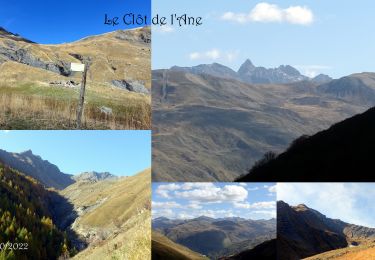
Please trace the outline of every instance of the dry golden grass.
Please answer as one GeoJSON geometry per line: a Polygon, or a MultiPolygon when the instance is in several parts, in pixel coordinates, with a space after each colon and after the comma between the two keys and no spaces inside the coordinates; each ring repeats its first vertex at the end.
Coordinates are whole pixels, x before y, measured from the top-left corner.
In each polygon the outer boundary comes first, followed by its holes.
{"type": "MultiPolygon", "coordinates": [[[[151,96],[132,92],[117,88],[112,85],[112,80],[137,80],[143,82],[150,91],[151,85],[151,56],[150,45],[136,40],[123,40],[124,34],[131,38],[150,30],[150,28],[142,28],[126,32],[114,32],[87,38],[76,42],[56,45],[48,45],[32,44],[21,41],[15,41],[0,39],[0,46],[8,49],[10,43],[19,49],[24,50],[30,55],[44,62],[59,64],[62,60],[66,63],[75,62],[81,62],[73,55],[80,55],[84,57],[90,57],[91,63],[88,73],[86,89],[85,108],[82,123],[84,129],[151,129],[151,96]],[[103,106],[112,108],[112,115],[107,115],[99,110],[103,106]]],[[[74,73],[68,77],[50,71],[9,60],[0,64],[0,129],[75,129],[76,110],[79,94],[79,88],[74,89],[48,85],[54,81],[60,81],[64,82],[72,80],[76,82],[81,82],[81,73],[74,73]]]]}
{"type": "Polygon", "coordinates": [[[330,251],[317,255],[310,257],[304,259],[307,260],[368,260],[375,259],[375,244],[365,244],[367,245],[362,245],[355,247],[349,247],[330,251]]]}
{"type": "Polygon", "coordinates": [[[74,259],[100,260],[105,259],[132,260],[146,260],[151,259],[151,214],[150,210],[143,210],[127,221],[119,234],[109,238],[101,244],[87,249],[75,256],[74,259]]]}
{"type": "Polygon", "coordinates": [[[106,234],[104,239],[91,241],[87,248],[74,257],[78,259],[150,259],[151,243],[151,169],[147,169],[136,175],[131,177],[125,177],[118,179],[102,181],[96,183],[80,182],[75,183],[69,186],[61,192],[63,196],[67,198],[77,208],[85,207],[86,211],[76,221],[72,228],[79,234],[84,235],[94,230],[98,234],[106,234]]]}

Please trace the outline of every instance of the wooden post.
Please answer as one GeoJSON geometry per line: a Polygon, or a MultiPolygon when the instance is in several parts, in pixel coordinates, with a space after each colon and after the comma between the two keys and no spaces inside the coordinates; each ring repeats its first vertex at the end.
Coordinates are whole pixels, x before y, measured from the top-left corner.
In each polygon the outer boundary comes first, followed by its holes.
{"type": "Polygon", "coordinates": [[[81,127],[81,121],[84,108],[85,89],[86,85],[86,79],[88,68],[88,63],[85,63],[84,72],[83,70],[82,79],[81,88],[80,92],[80,96],[78,101],[77,116],[77,129],[80,129],[81,127]]]}

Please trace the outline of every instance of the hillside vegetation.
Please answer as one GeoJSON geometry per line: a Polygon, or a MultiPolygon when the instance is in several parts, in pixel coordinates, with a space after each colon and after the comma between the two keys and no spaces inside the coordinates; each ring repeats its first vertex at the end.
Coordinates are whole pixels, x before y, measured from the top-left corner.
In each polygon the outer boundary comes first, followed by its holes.
{"type": "Polygon", "coordinates": [[[54,223],[53,218],[53,207],[52,203],[54,195],[52,191],[45,190],[43,186],[34,179],[19,172],[0,163],[0,243],[10,243],[27,244],[27,250],[2,250],[0,253],[0,259],[56,259],[61,256],[67,257],[75,252],[70,243],[66,234],[59,230],[54,223]]]}
{"type": "Polygon", "coordinates": [[[146,259],[150,258],[151,252],[151,220],[150,205],[151,191],[150,187],[151,183],[151,175],[150,168],[134,176],[104,180],[93,183],[91,182],[79,181],[63,190],[61,194],[67,198],[73,204],[78,216],[72,225],[72,229],[89,244],[88,248],[81,252],[75,257],[79,259],[146,259]]]}
{"type": "Polygon", "coordinates": [[[311,257],[305,258],[305,260],[329,260],[327,259],[334,260],[360,260],[375,259],[375,244],[373,243],[371,244],[358,246],[356,247],[348,247],[343,249],[339,249],[326,252],[321,254],[315,255],[311,257]]]}
{"type": "Polygon", "coordinates": [[[363,114],[359,114],[336,124],[331,127],[312,136],[303,136],[295,140],[286,151],[277,156],[266,158],[256,165],[250,170],[249,174],[238,179],[238,181],[327,181],[375,181],[374,175],[370,174],[373,163],[373,147],[375,143],[375,108],[371,108],[363,114]]]}
{"type": "Polygon", "coordinates": [[[193,251],[188,248],[176,243],[175,243],[160,233],[156,231],[152,231],[152,259],[159,260],[173,260],[177,259],[182,260],[199,260],[208,259],[208,258],[198,253],[193,251]]]}
{"type": "MultiPolygon", "coordinates": [[[[223,65],[212,64],[188,68],[172,68],[168,70],[153,70],[153,104],[153,166],[152,171],[154,181],[232,181],[244,174],[267,152],[282,153],[294,139],[304,135],[310,135],[327,128],[335,123],[364,111],[375,104],[375,95],[364,103],[360,101],[367,92],[375,91],[375,73],[365,73],[358,75],[351,75],[339,82],[331,81],[333,86],[344,84],[349,92],[337,93],[337,88],[320,86],[331,86],[330,82],[296,81],[286,84],[258,84],[241,82],[223,65]],[[361,82],[359,90],[352,82],[361,82]]],[[[308,176],[314,179],[314,173],[308,176]]],[[[278,179],[268,179],[273,182],[278,179]]],[[[252,66],[248,64],[250,71],[252,66]]]]}
{"type": "Polygon", "coordinates": [[[85,107],[83,117],[83,128],[90,129],[150,129],[151,125],[151,99],[149,94],[151,85],[150,51],[151,35],[150,28],[146,27],[127,31],[119,31],[85,38],[76,42],[53,45],[41,45],[19,38],[1,28],[0,47],[0,128],[7,129],[75,129],[76,112],[81,79],[81,73],[74,73],[70,71],[70,63],[90,62],[90,66],[88,72],[86,90],[85,107]],[[142,86],[141,91],[135,91],[127,85],[142,86]]]}

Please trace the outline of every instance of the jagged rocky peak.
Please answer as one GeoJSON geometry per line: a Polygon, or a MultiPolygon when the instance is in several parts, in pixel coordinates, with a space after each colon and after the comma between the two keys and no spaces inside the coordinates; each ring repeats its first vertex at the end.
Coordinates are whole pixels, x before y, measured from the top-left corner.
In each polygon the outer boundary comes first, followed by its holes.
{"type": "Polygon", "coordinates": [[[22,155],[28,155],[29,156],[30,155],[34,155],[31,149],[21,152],[22,155]]]}
{"type": "Polygon", "coordinates": [[[240,67],[238,71],[239,74],[249,71],[251,71],[255,69],[256,68],[253,64],[250,59],[246,59],[246,60],[240,67]]]}
{"type": "Polygon", "coordinates": [[[280,65],[278,69],[289,75],[294,76],[300,76],[301,74],[297,69],[289,65],[280,65]]]}
{"type": "Polygon", "coordinates": [[[100,172],[91,171],[87,172],[84,172],[75,176],[73,176],[73,179],[77,181],[92,182],[96,182],[104,180],[113,179],[117,178],[116,176],[108,172],[100,172]]]}

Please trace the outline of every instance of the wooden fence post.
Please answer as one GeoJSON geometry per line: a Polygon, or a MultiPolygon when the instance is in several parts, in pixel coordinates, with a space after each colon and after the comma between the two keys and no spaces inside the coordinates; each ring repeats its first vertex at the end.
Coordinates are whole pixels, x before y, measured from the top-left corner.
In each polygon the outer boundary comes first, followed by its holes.
{"type": "Polygon", "coordinates": [[[81,86],[80,95],[78,102],[77,115],[77,129],[80,129],[81,127],[81,121],[84,108],[85,89],[86,87],[86,80],[88,68],[88,63],[85,63],[84,72],[83,70],[81,86]]]}

